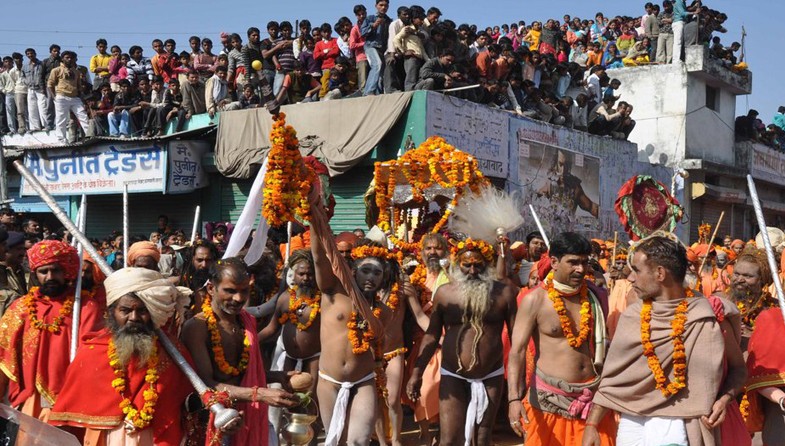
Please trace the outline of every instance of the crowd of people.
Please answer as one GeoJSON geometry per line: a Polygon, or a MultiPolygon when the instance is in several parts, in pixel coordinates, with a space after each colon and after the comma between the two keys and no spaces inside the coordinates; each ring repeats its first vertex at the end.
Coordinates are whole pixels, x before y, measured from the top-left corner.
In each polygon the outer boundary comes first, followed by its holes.
{"type": "MultiPolygon", "coordinates": [[[[760,240],[710,239],[711,226],[701,225],[697,242],[687,248],[671,234],[657,232],[631,245],[587,238],[577,233],[530,234],[518,242],[499,235],[494,244],[449,231],[428,232],[416,243],[398,251],[380,228],[333,234],[318,191],[310,192],[310,227],[295,225],[290,239],[284,230],[270,229],[266,250],[252,266],[243,262],[252,240],[235,256],[222,255],[232,235],[231,224],[212,223],[209,236],[191,242],[162,215],[147,240],[132,241],[123,259],[121,234],[93,243],[101,259],[85,256],[83,267],[66,231],[43,234],[45,228],[33,217],[18,224],[13,210],[0,211],[0,295],[3,301],[0,323],[0,388],[13,407],[72,433],[87,444],[255,444],[287,444],[289,415],[282,421],[280,410],[320,416],[325,445],[400,444],[404,406],[408,406],[420,428],[420,444],[431,445],[434,427],[440,444],[490,445],[499,409],[507,408],[510,428],[529,444],[610,445],[655,440],[655,444],[716,444],[751,445],[751,433],[761,430],[765,444],[781,444],[785,425],[785,355],[775,345],[784,324],[772,282],[785,271],[771,271],[760,240]],[[156,336],[166,336],[177,343],[210,391],[198,397],[156,336]],[[81,274],[80,342],[74,358],[69,360],[75,285],[81,274]],[[242,418],[217,429],[206,407],[217,402],[238,408],[242,418]],[[108,278],[102,264],[115,266],[108,278]]],[[[785,232],[767,228],[777,256],[783,255],[785,232]]]]}
{"type": "Polygon", "coordinates": [[[222,33],[218,48],[209,37],[190,36],[188,49],[179,51],[175,39],[152,40],[152,57],[145,57],[141,45],[123,49],[100,37],[96,42],[97,53],[89,58],[89,65],[79,65],[76,53],[51,44],[48,56],[41,61],[33,48],[4,57],[0,78],[0,134],[56,129],[59,141],[74,140],[76,134],[120,136],[153,136],[163,134],[169,121],[176,120],[175,130],[181,130],[192,115],[233,110],[416,90],[437,90],[535,119],[617,138],[626,138],[636,123],[630,118],[634,106],[619,101],[607,70],[650,64],[681,62],[685,45],[711,45],[710,54],[734,70],[743,71],[746,67],[736,54],[742,46],[736,42],[726,47],[713,32],[725,32],[726,15],[694,1],[688,7],[684,0],[665,0],[662,6],[646,2],[644,15],[606,17],[600,12],[592,19],[564,16],[562,20],[520,21],[484,29],[443,19],[438,7],[401,6],[388,16],[389,0],[377,0],[371,10],[360,4],[353,8],[354,19],[343,16],[334,25],[300,20],[296,30],[289,21],[266,23],[267,38],[257,26],[242,33],[222,33]]]}
{"type": "Polygon", "coordinates": [[[738,116],[735,121],[735,137],[736,141],[752,141],[764,144],[779,151],[785,151],[785,106],[780,106],[774,116],[771,124],[767,125],[759,118],[759,112],[754,109],[750,109],[746,115],[738,116]]]}

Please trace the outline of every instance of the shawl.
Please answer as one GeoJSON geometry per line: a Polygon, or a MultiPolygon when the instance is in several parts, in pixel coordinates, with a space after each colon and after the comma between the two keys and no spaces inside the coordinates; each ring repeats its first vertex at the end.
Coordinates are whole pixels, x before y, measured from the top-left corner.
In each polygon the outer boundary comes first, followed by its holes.
{"type": "MultiPolygon", "coordinates": [[[[614,339],[610,346],[598,391],[593,399],[594,403],[621,413],[650,417],[674,417],[686,419],[690,445],[713,444],[713,434],[707,430],[700,421],[701,416],[709,414],[721,384],[724,353],[724,338],[710,301],[699,296],[689,299],[688,316],[683,336],[687,359],[687,388],[667,399],[655,386],[655,380],[644,355],[640,337],[642,301],[638,301],[628,307],[620,318],[614,339]]],[[[673,346],[670,336],[672,320],[680,300],[654,302],[651,317],[651,340],[662,367],[669,379],[672,375],[673,346]]]]}
{"type": "MultiPolygon", "coordinates": [[[[72,318],[71,314],[64,318],[59,331],[54,333],[32,327],[23,298],[14,301],[0,320],[0,370],[9,378],[9,401],[13,407],[18,407],[37,392],[53,405],[62,389],[66,370],[69,365],[70,342],[72,330],[72,318]]],[[[63,296],[53,299],[44,299],[36,287],[29,292],[35,295],[34,303],[38,319],[47,324],[52,323],[62,309],[64,297],[74,295],[74,289],[69,287],[63,296]]],[[[95,299],[86,299],[87,293],[83,292],[80,322],[80,335],[103,327],[103,317],[104,307],[95,299]]]]}
{"type": "MultiPolygon", "coordinates": [[[[106,328],[98,332],[86,335],[83,345],[79,349],[73,362],[65,376],[65,384],[48,420],[53,425],[79,427],[101,430],[113,430],[123,422],[124,416],[120,407],[122,396],[110,386],[115,377],[113,369],[109,364],[108,349],[111,333],[106,328]]],[[[155,389],[159,396],[151,425],[155,444],[163,446],[178,446],[183,435],[180,416],[184,400],[193,389],[190,383],[177,365],[166,352],[162,344],[158,342],[158,378],[155,389]]],[[[135,359],[126,367],[127,389],[124,394],[130,397],[135,408],[142,408],[144,404],[143,392],[150,388],[145,382],[146,364],[139,364],[135,359]]],[[[190,356],[177,340],[171,340],[190,363],[190,356]]]]}

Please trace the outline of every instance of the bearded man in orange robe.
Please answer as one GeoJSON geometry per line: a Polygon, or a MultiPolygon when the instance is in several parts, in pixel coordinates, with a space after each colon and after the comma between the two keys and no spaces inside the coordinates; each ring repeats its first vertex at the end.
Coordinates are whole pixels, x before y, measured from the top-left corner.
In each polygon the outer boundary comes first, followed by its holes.
{"type": "Polygon", "coordinates": [[[193,388],[178,366],[164,349],[156,334],[155,328],[161,327],[177,312],[183,311],[191,291],[186,288],[174,286],[158,272],[142,268],[128,267],[112,274],[105,282],[107,293],[107,328],[87,335],[66,375],[63,390],[50,414],[49,423],[63,427],[83,439],[84,444],[101,445],[175,446],[180,444],[183,434],[181,423],[181,410],[184,400],[193,388]]]}
{"type": "MultiPolygon", "coordinates": [[[[47,240],[36,244],[28,250],[29,267],[41,287],[32,287],[28,294],[13,302],[0,321],[0,395],[4,394],[7,388],[10,404],[28,415],[46,420],[51,409],[63,388],[64,380],[68,366],[72,332],[72,315],[75,293],[73,283],[79,272],[79,258],[76,250],[68,244],[58,241],[47,240]]],[[[80,335],[96,330],[103,325],[103,298],[97,299],[92,292],[82,290],[81,318],[79,328],[80,335]]]]}

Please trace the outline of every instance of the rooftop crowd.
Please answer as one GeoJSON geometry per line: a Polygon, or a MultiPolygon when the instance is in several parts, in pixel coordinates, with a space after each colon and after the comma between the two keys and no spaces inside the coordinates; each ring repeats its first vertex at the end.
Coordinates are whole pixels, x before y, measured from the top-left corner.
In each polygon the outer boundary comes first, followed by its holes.
{"type": "Polygon", "coordinates": [[[618,100],[619,83],[612,83],[612,70],[632,66],[679,63],[686,45],[711,45],[711,54],[732,69],[744,71],[745,65],[738,59],[739,43],[724,46],[714,34],[727,32],[723,25],[728,16],[694,1],[688,7],[683,0],[645,4],[642,16],[608,16],[598,12],[593,19],[564,15],[561,20],[521,21],[485,28],[444,19],[438,7],[401,6],[388,16],[389,0],[378,0],[370,9],[361,4],[354,7],[351,16],[340,17],[336,23],[313,24],[306,18],[295,23],[271,21],[265,27],[266,38],[257,26],[243,32],[221,33],[216,45],[210,37],[191,36],[185,51],[172,39],[153,39],[151,58],[139,44],[123,49],[100,37],[96,42],[97,53],[87,59],[53,44],[43,61],[33,48],[4,57],[0,85],[0,130],[3,134],[55,129],[60,142],[73,141],[81,134],[131,137],[163,135],[169,122],[176,120],[175,130],[183,129],[186,121],[194,115],[258,107],[271,103],[290,104],[416,90],[437,90],[535,119],[625,140],[634,127],[633,105],[618,100]],[[260,84],[273,88],[266,99],[260,84]]]}

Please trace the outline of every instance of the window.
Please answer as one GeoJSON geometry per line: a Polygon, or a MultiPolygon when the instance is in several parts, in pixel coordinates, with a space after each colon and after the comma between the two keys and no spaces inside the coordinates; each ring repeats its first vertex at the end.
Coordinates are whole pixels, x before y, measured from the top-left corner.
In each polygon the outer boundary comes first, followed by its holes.
{"type": "Polygon", "coordinates": [[[706,84],[706,107],[716,112],[719,112],[719,90],[706,84]]]}

